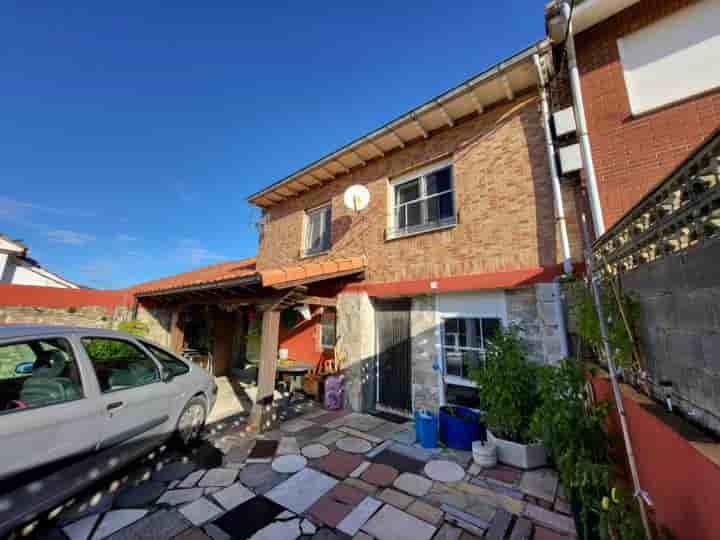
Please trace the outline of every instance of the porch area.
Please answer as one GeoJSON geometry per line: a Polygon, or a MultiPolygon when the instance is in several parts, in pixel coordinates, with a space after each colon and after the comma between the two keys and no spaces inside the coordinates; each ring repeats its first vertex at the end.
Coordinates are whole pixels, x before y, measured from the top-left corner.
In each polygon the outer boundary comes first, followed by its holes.
{"type": "MultiPolygon", "coordinates": [[[[134,293],[144,313],[166,313],[167,322],[164,327],[169,347],[214,375],[218,386],[218,400],[208,420],[212,422],[238,414],[251,415],[251,428],[257,430],[270,429],[287,410],[299,390],[320,375],[338,371],[341,365],[335,354],[335,311],[338,293],[349,283],[363,278],[365,268],[364,257],[319,264],[257,272],[253,259],[204,268],[202,276],[192,272],[150,283],[134,293]]],[[[318,384],[310,384],[319,395],[318,384]]]]}

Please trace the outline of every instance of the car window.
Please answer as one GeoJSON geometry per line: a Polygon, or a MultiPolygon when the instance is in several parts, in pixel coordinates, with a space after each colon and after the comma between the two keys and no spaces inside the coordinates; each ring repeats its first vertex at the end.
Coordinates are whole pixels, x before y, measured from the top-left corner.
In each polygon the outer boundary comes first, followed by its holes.
{"type": "Polygon", "coordinates": [[[160,348],[145,341],[142,341],[143,345],[148,349],[158,362],[171,373],[175,377],[185,374],[189,372],[189,367],[186,363],[160,348]]]}
{"type": "Polygon", "coordinates": [[[67,402],[83,397],[82,385],[76,360],[69,342],[61,338],[45,338],[0,345],[0,414],[67,402]]]}
{"type": "Polygon", "coordinates": [[[158,369],[152,359],[134,343],[120,339],[101,337],[86,337],[81,340],[84,348],[94,368],[102,392],[105,393],[149,384],[160,380],[158,369]]]}

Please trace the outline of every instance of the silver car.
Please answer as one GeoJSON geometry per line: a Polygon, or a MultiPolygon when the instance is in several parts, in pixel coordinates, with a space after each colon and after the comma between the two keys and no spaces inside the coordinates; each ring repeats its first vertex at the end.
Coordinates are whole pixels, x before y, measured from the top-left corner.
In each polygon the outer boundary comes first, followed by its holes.
{"type": "Polygon", "coordinates": [[[176,433],[185,444],[197,437],[216,400],[217,387],[208,372],[150,341],[120,332],[87,328],[7,325],[0,328],[0,480],[47,464],[64,463],[74,456],[82,458],[125,448],[142,448],[138,441],[161,442],[176,433]]]}

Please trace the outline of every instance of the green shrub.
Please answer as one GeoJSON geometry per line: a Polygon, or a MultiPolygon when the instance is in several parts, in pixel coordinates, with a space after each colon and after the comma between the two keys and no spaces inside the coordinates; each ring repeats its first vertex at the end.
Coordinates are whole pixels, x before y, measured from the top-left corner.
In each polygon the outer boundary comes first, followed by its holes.
{"type": "Polygon", "coordinates": [[[538,404],[537,373],[539,366],[529,361],[526,344],[520,336],[520,328],[512,323],[507,329],[502,329],[489,340],[484,363],[479,368],[470,370],[471,379],[478,385],[481,408],[484,413],[483,419],[496,435],[502,438],[522,443],[530,442],[532,438],[529,430],[531,417],[538,404]]]}

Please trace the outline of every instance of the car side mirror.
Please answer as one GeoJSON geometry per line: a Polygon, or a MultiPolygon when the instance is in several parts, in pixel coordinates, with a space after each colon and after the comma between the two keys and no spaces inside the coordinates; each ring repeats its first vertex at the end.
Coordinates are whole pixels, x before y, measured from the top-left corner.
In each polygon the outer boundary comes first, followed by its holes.
{"type": "Polygon", "coordinates": [[[167,383],[171,382],[174,378],[174,373],[170,370],[166,368],[164,368],[161,373],[161,380],[166,383],[167,383]]]}
{"type": "Polygon", "coordinates": [[[34,362],[28,362],[21,362],[15,366],[15,374],[26,375],[32,374],[33,370],[34,362]]]}

